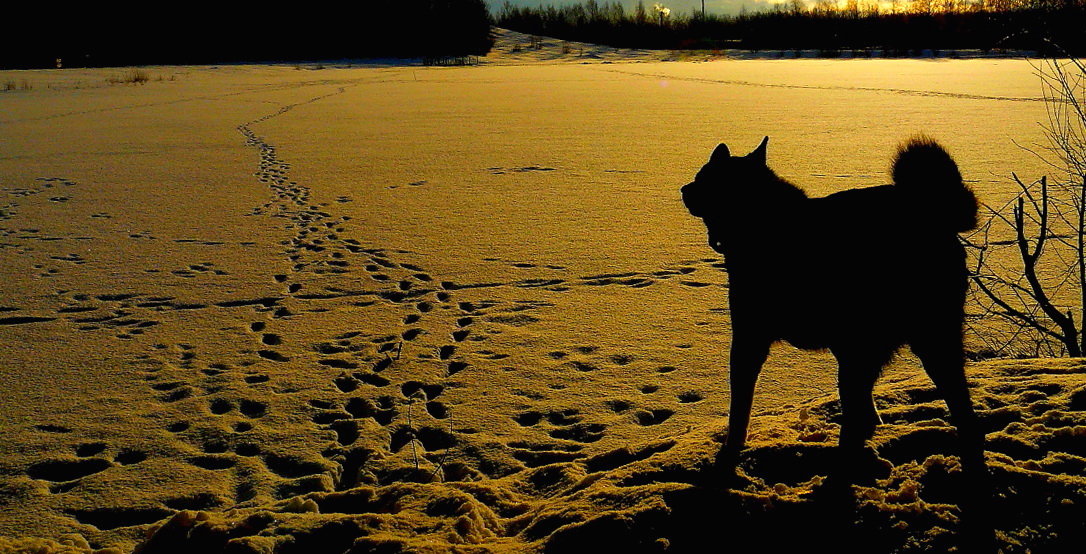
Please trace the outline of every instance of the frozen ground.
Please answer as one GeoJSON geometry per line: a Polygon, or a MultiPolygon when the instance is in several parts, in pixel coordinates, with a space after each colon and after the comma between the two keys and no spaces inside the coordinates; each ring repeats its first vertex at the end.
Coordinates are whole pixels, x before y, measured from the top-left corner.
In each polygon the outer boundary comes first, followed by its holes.
{"type": "MultiPolygon", "coordinates": [[[[511,37],[479,66],[454,68],[311,66],[154,67],[144,85],[107,84],[124,69],[0,72],[18,87],[0,96],[0,536],[46,538],[79,546],[131,550],[157,521],[173,516],[144,551],[164,551],[183,540],[290,551],[318,544],[358,548],[567,550],[619,535],[636,547],[695,544],[728,523],[760,530],[779,516],[819,523],[820,505],[805,495],[818,488],[826,445],[836,441],[834,366],[829,355],[777,347],[761,379],[747,487],[717,498],[690,484],[706,471],[726,409],[727,277],[677,194],[720,140],[743,152],[769,134],[770,166],[816,195],[885,182],[890,153],[900,140],[920,130],[944,142],[984,201],[997,202],[1013,191],[1008,175],[1040,176],[1043,163],[1014,144],[1040,143],[1045,111],[1032,67],[1020,60],[786,60],[661,62],[655,52],[513,48],[511,37]]],[[[1085,453],[1084,369],[1075,362],[1031,361],[972,365],[1004,504],[1001,538],[1012,551],[1079,538],[1085,453]]],[[[892,549],[940,549],[955,542],[955,464],[944,409],[909,354],[888,369],[879,398],[887,424],[876,441],[894,469],[885,480],[856,492],[868,510],[858,524],[892,549]]]]}

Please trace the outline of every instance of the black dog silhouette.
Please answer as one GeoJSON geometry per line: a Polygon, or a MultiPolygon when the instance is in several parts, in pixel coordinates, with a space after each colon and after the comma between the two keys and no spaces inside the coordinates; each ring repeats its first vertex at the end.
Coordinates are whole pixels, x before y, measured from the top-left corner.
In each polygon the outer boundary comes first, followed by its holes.
{"type": "Polygon", "coordinates": [[[710,246],[724,256],[729,278],[729,296],[733,332],[730,356],[731,403],[726,444],[718,456],[718,466],[734,467],[746,438],[756,380],[772,343],[783,340],[803,349],[828,349],[839,362],[839,390],[843,415],[840,447],[845,459],[861,454],[880,420],[871,393],[883,367],[900,347],[909,345],[947,403],[962,443],[962,466],[979,481],[984,474],[983,435],[971,403],[964,372],[962,333],[967,276],[964,250],[955,234],[976,227],[977,200],[964,183],[955,162],[940,145],[925,137],[913,138],[900,147],[892,165],[893,184],[844,191],[820,198],[809,198],[801,189],[777,176],[766,164],[767,137],[747,156],[732,156],[725,144],[719,145],[693,182],[682,188],[683,201],[692,215],[704,219],[710,246]]]}

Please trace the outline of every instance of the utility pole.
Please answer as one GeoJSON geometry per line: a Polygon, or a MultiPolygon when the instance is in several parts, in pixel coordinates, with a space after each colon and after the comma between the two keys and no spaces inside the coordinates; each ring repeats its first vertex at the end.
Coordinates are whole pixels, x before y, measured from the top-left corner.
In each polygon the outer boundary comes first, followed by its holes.
{"type": "Polygon", "coordinates": [[[706,14],[705,4],[705,0],[702,0],[702,19],[704,19],[706,14]]]}

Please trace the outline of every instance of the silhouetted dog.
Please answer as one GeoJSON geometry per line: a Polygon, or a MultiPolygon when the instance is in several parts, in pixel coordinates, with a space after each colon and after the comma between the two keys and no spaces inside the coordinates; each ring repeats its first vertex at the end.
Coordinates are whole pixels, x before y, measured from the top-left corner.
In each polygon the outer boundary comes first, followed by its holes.
{"type": "Polygon", "coordinates": [[[843,451],[862,450],[879,422],[871,391],[882,369],[900,347],[909,345],[945,399],[962,441],[964,469],[979,479],[984,473],[983,436],[970,401],[964,372],[962,346],[963,305],[967,284],[965,254],[956,234],[976,227],[977,202],[971,190],[965,186],[955,163],[942,147],[927,138],[914,138],[901,146],[892,165],[893,184],[839,192],[822,198],[808,198],[803,191],[775,174],[766,164],[767,137],[747,156],[731,156],[726,145],[719,145],[693,182],[682,188],[683,201],[692,215],[704,219],[710,246],[724,256],[729,277],[729,296],[733,333],[730,357],[731,401],[727,442],[717,459],[720,466],[733,468],[746,437],[756,379],[773,343],[782,340],[804,349],[829,349],[839,362],[839,388],[843,417],[840,445],[843,451]]]}

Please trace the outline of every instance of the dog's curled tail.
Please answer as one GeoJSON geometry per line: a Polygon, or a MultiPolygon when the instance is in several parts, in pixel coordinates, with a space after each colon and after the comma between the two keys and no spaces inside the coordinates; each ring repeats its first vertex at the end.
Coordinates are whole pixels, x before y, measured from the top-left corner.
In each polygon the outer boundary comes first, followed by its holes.
{"type": "Polygon", "coordinates": [[[891,168],[894,185],[913,198],[919,208],[926,212],[926,218],[934,224],[959,233],[977,227],[978,203],[973,192],[964,182],[955,162],[942,146],[926,136],[915,136],[899,146],[891,168]]]}

